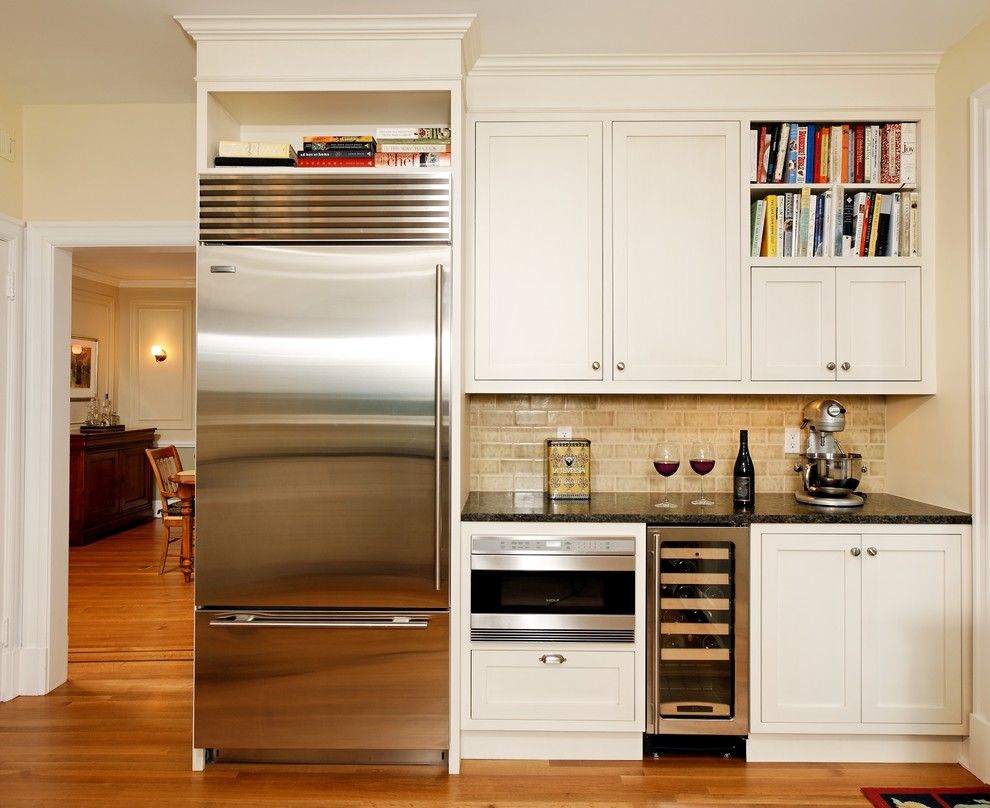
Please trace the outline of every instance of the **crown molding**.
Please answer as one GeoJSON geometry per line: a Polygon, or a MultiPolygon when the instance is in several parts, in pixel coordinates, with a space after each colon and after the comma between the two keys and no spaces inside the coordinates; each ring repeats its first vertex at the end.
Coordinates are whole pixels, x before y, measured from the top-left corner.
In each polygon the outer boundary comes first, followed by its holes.
{"type": "Polygon", "coordinates": [[[682,75],[797,75],[820,74],[851,75],[935,74],[943,54],[934,52],[918,53],[790,53],[668,54],[579,54],[481,55],[470,72],[470,77],[485,76],[564,76],[640,75],[647,76],[682,75]]]}
{"type": "Polygon", "coordinates": [[[376,39],[441,39],[462,40],[475,23],[476,14],[422,14],[418,15],[191,15],[174,16],[175,21],[196,41],[265,40],[353,40],[376,39]]]}
{"type": "Polygon", "coordinates": [[[73,265],[72,270],[73,277],[87,280],[116,288],[195,288],[195,278],[139,279],[124,279],[84,268],[80,266],[73,265]]]}

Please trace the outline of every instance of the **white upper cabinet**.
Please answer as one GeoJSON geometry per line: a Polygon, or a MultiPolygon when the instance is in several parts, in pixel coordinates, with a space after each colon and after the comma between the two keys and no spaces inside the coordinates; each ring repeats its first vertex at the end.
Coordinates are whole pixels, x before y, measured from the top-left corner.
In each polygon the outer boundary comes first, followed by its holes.
{"type": "Polygon", "coordinates": [[[489,380],[601,380],[603,341],[602,177],[603,169],[602,123],[562,122],[552,123],[480,122],[476,125],[475,248],[475,378],[489,380]]]}
{"type": "Polygon", "coordinates": [[[752,272],[752,376],[753,380],[868,382],[919,381],[922,377],[921,279],[919,267],[885,267],[795,268],[753,267],[752,272]]]}
{"type": "Polygon", "coordinates": [[[616,381],[711,380],[740,380],[741,356],[739,267],[740,227],[739,122],[620,122],[613,124],[613,332],[614,356],[612,376],[616,381]]]}

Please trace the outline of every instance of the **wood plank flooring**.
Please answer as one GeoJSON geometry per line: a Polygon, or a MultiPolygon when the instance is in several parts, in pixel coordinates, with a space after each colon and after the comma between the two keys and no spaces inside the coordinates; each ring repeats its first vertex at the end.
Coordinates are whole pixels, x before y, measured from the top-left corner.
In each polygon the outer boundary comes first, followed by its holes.
{"type": "Polygon", "coordinates": [[[977,779],[955,765],[837,765],[757,764],[698,757],[675,757],[639,762],[465,761],[460,776],[450,777],[438,767],[408,767],[216,764],[201,773],[190,772],[192,690],[191,686],[192,590],[177,571],[158,577],[156,529],[148,526],[70,552],[70,681],[46,697],[23,697],[0,705],[0,807],[51,806],[106,808],[110,806],[331,806],[335,808],[425,808],[429,806],[465,806],[469,808],[641,808],[780,808],[867,808],[859,787],[897,785],[908,787],[976,785],[977,779]]]}

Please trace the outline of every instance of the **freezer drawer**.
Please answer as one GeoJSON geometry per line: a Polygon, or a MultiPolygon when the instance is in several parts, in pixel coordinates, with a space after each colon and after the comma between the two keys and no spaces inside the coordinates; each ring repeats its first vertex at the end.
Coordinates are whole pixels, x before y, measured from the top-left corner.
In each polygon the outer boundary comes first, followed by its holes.
{"type": "Polygon", "coordinates": [[[449,617],[446,612],[257,612],[197,611],[196,616],[194,747],[214,749],[292,750],[446,750],[448,746],[448,651],[449,617]]]}

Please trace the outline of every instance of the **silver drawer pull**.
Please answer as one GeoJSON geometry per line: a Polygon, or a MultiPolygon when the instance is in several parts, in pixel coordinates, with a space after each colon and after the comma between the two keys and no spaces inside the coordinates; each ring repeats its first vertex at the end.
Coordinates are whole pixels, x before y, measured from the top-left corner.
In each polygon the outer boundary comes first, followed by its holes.
{"type": "Polygon", "coordinates": [[[550,654],[548,655],[542,655],[539,659],[542,664],[562,664],[566,662],[566,658],[561,654],[550,654]]]}

